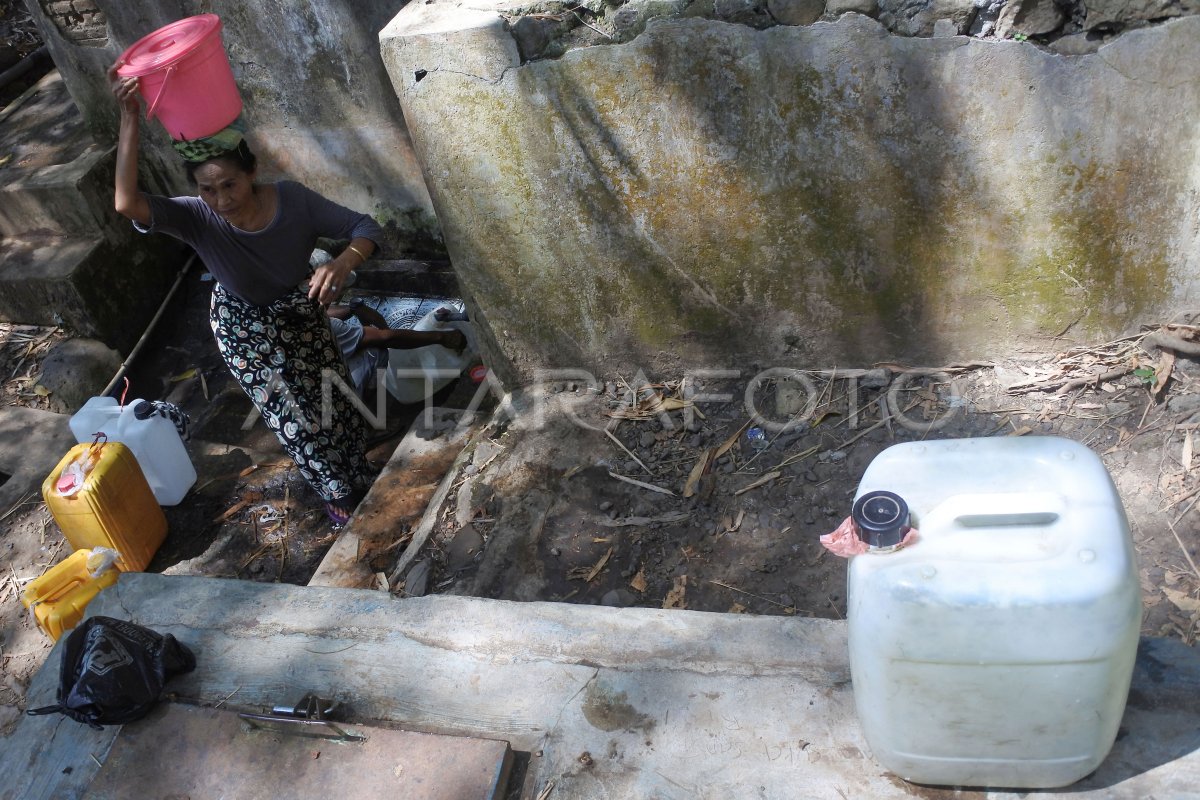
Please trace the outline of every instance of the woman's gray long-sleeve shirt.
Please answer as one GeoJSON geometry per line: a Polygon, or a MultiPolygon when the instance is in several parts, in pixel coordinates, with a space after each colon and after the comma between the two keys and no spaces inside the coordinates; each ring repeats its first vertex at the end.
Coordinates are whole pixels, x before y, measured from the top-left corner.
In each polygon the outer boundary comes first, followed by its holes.
{"type": "Polygon", "coordinates": [[[318,238],[341,239],[366,238],[379,245],[382,233],[380,226],[368,216],[348,209],[293,181],[281,181],[275,184],[278,196],[276,215],[261,231],[247,232],[232,226],[198,197],[187,196],[171,198],[146,194],[152,215],[150,227],[134,226],[144,232],[161,232],[179,239],[194,248],[209,270],[227,291],[251,304],[265,306],[291,292],[310,275],[309,258],[318,238]]]}

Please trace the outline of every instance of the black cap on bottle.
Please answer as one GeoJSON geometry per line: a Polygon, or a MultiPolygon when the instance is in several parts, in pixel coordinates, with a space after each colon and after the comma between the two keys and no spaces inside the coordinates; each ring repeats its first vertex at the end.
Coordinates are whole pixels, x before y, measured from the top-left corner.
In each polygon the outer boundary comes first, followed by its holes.
{"type": "Polygon", "coordinates": [[[886,491],[873,491],[865,494],[858,498],[852,507],[852,517],[859,538],[873,548],[883,548],[894,547],[900,543],[909,529],[909,509],[906,502],[897,494],[886,491]]]}

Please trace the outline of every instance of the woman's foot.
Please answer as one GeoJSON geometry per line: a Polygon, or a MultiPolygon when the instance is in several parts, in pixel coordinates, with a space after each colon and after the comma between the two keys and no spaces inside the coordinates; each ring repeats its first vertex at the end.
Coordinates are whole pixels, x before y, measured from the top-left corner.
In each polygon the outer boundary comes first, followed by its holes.
{"type": "Polygon", "coordinates": [[[327,515],[335,527],[341,527],[345,525],[349,522],[353,509],[348,506],[346,499],[340,499],[324,503],[324,507],[327,515]]]}

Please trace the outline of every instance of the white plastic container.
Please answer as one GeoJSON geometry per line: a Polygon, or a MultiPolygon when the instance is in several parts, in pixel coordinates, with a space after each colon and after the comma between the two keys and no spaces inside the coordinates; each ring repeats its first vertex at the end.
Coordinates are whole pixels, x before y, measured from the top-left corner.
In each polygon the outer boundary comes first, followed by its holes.
{"type": "Polygon", "coordinates": [[[143,472],[158,503],[164,506],[173,506],[180,502],[198,477],[174,423],[158,414],[145,415],[145,408],[139,416],[139,408],[144,401],[135,399],[123,408],[117,427],[117,434],[113,439],[126,445],[132,452],[143,472]]]}
{"type": "Polygon", "coordinates": [[[104,433],[109,441],[117,441],[117,425],[122,410],[116,398],[107,396],[90,398],[69,420],[69,427],[77,443],[91,443],[97,433],[104,433]]]}
{"type": "MultiPolygon", "coordinates": [[[[459,330],[467,339],[468,345],[460,354],[439,344],[410,349],[390,349],[385,380],[387,391],[401,403],[417,403],[422,402],[456,379],[473,360],[477,352],[473,327],[467,322],[442,322],[436,319],[437,308],[427,314],[412,327],[413,331],[438,331],[459,330]]],[[[448,308],[457,306],[448,303],[448,308]]]]}
{"type": "Polygon", "coordinates": [[[865,471],[857,495],[885,489],[907,500],[918,539],[900,550],[871,552],[851,558],[848,579],[848,620],[851,669],[858,715],[874,755],[886,768],[910,782],[940,785],[1045,788],[1065,786],[1086,776],[1098,766],[1113,745],[1127,697],[1138,642],[1141,608],[1133,548],[1126,518],[1114,485],[1098,457],[1079,443],[1055,437],[1001,437],[899,444],[882,452],[865,471]]]}

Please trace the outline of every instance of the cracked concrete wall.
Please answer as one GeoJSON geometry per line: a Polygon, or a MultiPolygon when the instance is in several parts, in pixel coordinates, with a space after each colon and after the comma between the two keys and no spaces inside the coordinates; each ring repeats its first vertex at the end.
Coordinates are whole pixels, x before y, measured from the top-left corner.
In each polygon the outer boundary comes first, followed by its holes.
{"type": "Polygon", "coordinates": [[[456,269],[490,329],[490,358],[506,381],[525,381],[547,366],[669,374],[680,367],[847,366],[888,359],[929,363],[1043,349],[1125,333],[1197,301],[1200,241],[1200,18],[1191,17],[1124,34],[1092,55],[1058,56],[1018,42],[896,37],[869,18],[849,13],[833,23],[762,30],[704,19],[662,20],[628,43],[572,50],[558,59],[522,64],[498,3],[429,2],[406,6],[381,34],[385,62],[401,102],[456,269]]]}
{"type": "MultiPolygon", "coordinates": [[[[399,106],[380,59],[377,33],[405,2],[379,3],[368,0],[269,0],[252,4],[230,0],[170,0],[166,2],[86,0],[106,29],[107,39],[94,37],[85,45],[66,35],[50,13],[65,4],[25,0],[83,116],[100,142],[111,142],[115,137],[117,116],[104,73],[124,49],[149,32],[176,20],[199,13],[215,13],[222,18],[224,43],[241,93],[251,142],[260,157],[264,178],[289,176],[342,203],[373,215],[386,228],[388,255],[442,254],[441,236],[399,106]]],[[[151,188],[157,191],[189,192],[166,132],[154,122],[143,127],[151,188]]],[[[86,1],[72,0],[72,9],[86,1]]]]}

